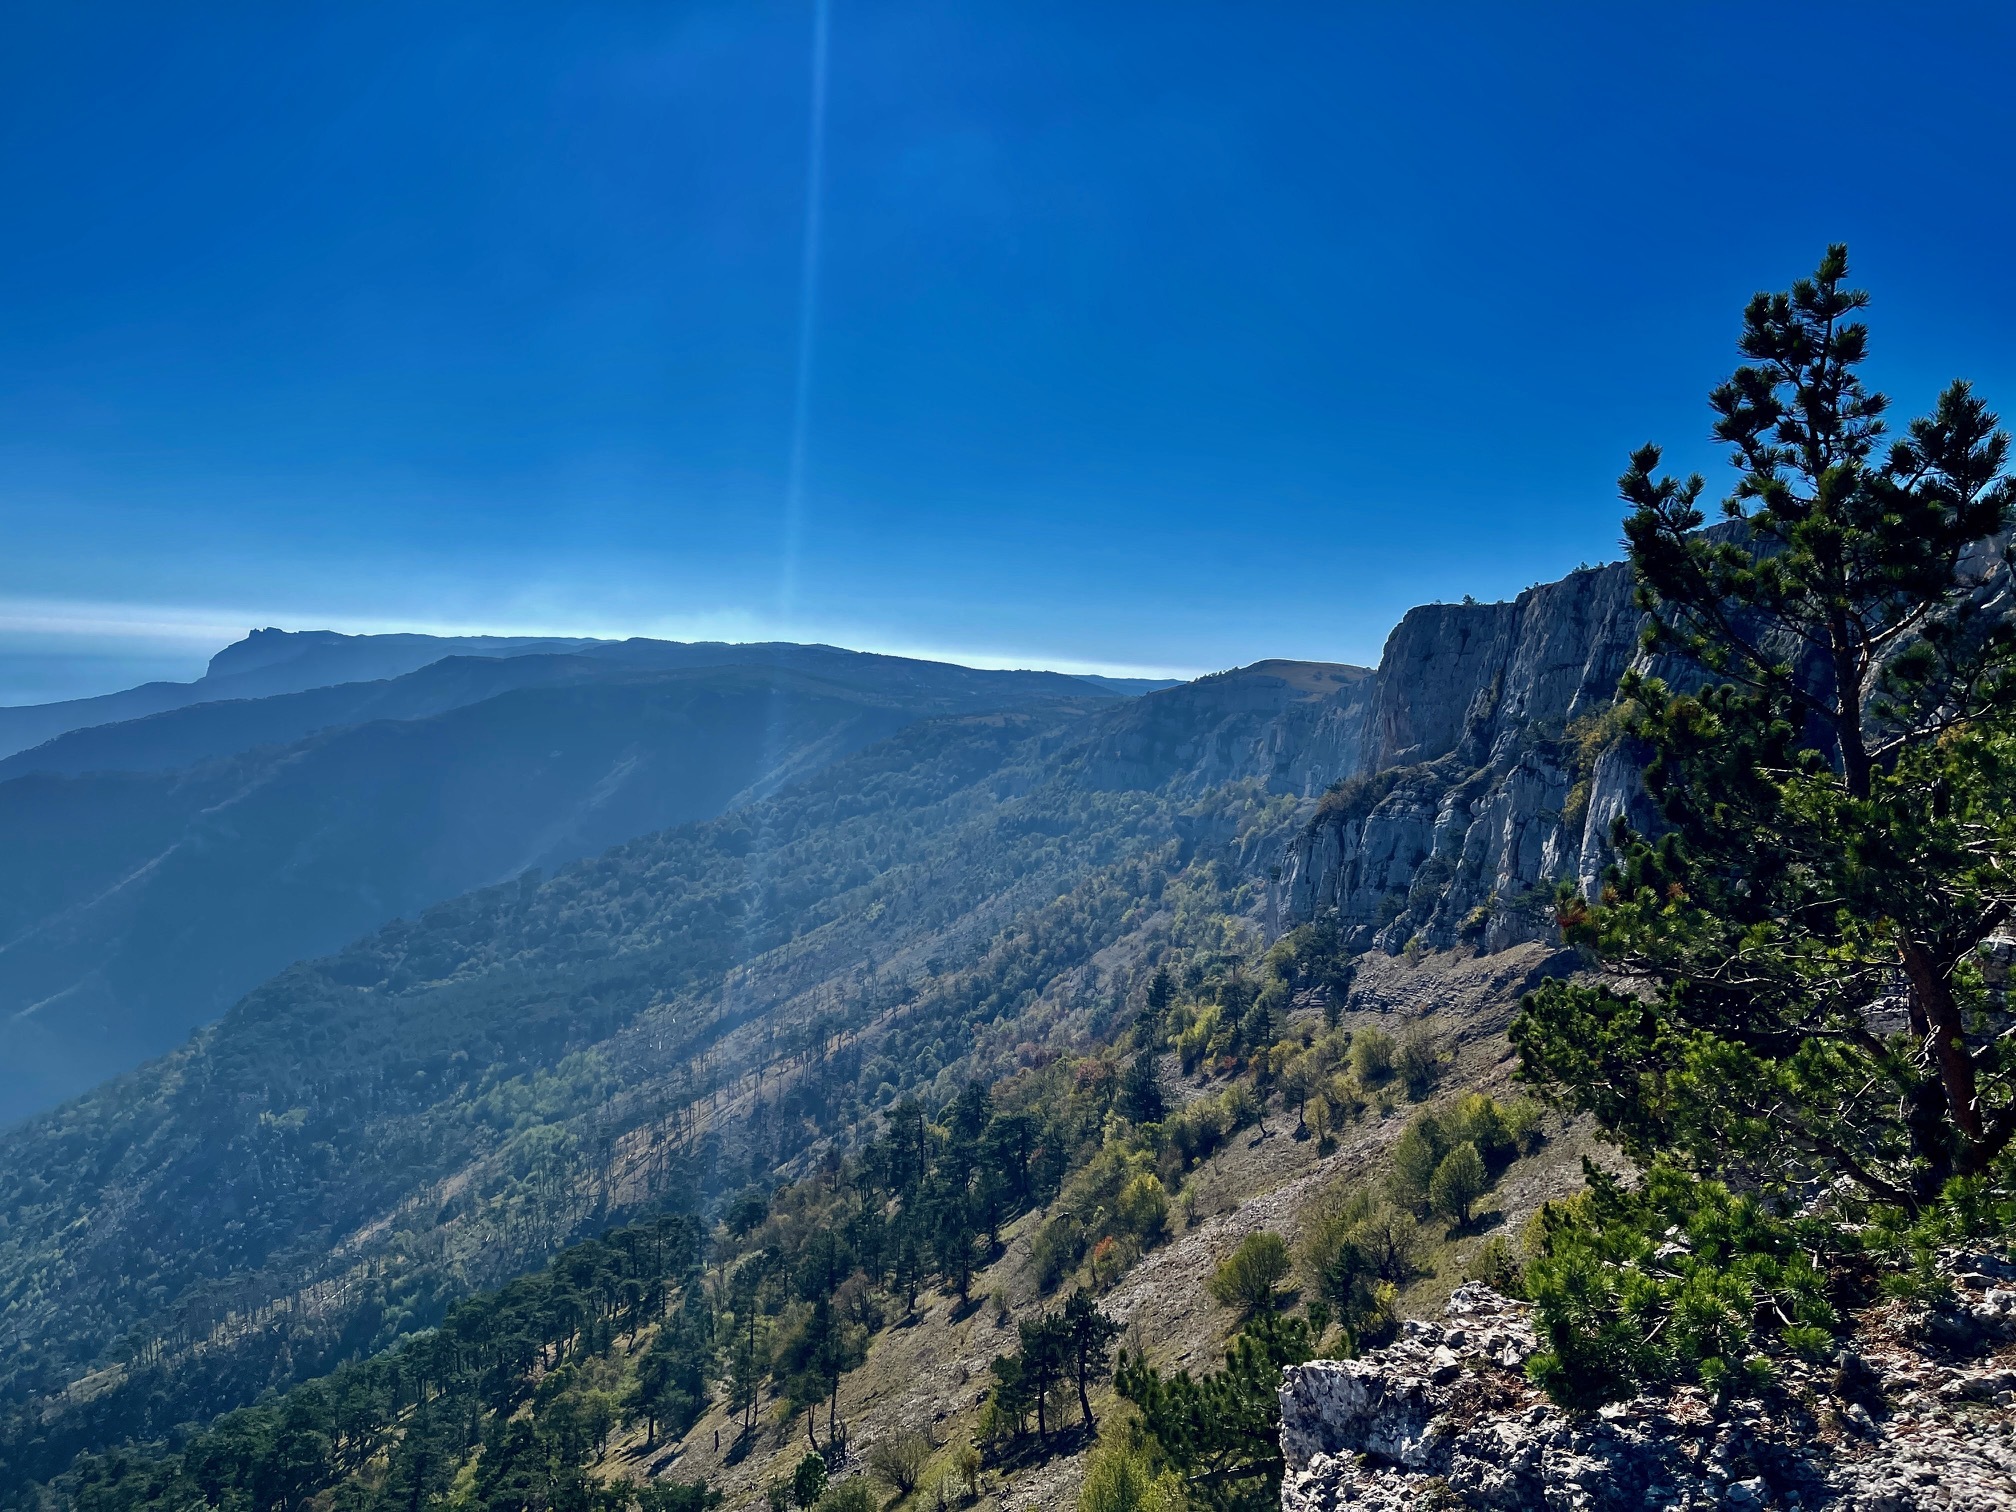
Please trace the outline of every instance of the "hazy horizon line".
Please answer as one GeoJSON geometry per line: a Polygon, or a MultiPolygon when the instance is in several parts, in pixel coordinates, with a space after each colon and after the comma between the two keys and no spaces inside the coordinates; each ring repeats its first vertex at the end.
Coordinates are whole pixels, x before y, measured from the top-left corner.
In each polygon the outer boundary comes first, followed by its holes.
{"type": "Polygon", "coordinates": [[[59,698],[0,703],[2,709],[99,697],[148,682],[201,680],[210,657],[261,629],[365,636],[407,634],[441,637],[548,638],[615,642],[644,639],[694,643],[827,645],[846,650],[993,670],[1050,671],[1066,675],[1190,681],[1223,668],[1194,668],[972,648],[921,646],[808,626],[781,632],[765,628],[754,616],[697,616],[627,624],[542,622],[495,623],[396,616],[366,617],[307,615],[138,603],[0,597],[0,643],[24,639],[44,643],[35,649],[7,648],[9,660],[59,662],[128,660],[137,666],[183,656],[191,660],[191,676],[183,678],[153,676],[59,698]]]}

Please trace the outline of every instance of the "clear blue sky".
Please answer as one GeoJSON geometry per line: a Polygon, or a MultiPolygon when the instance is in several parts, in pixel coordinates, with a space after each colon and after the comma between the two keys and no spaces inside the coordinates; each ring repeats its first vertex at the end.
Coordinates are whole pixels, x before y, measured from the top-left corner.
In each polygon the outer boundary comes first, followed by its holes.
{"type": "Polygon", "coordinates": [[[1704,390],[1727,368],[1742,299],[1790,280],[1841,238],[1876,296],[1874,376],[1911,410],[1958,373],[2016,412],[2015,37],[2006,7],[874,4],[832,0],[816,256],[805,317],[813,4],[12,5],[0,31],[0,702],[59,696],[196,671],[209,651],[254,624],[808,638],[1014,664],[1199,671],[1275,655],[1369,661],[1404,608],[1430,598],[1499,597],[1616,551],[1614,480],[1629,446],[1653,437],[1706,466],[1704,390]]]}

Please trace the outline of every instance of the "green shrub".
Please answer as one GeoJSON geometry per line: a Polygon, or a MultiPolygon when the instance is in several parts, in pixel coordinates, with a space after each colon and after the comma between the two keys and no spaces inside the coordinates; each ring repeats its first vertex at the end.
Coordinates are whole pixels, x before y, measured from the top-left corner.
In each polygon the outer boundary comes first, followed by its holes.
{"type": "Polygon", "coordinates": [[[1226,1117],[1231,1130],[1238,1130],[1259,1122],[1264,1112],[1264,1106],[1247,1081],[1240,1081],[1226,1089],[1222,1099],[1226,1117]]]}
{"type": "Polygon", "coordinates": [[[1144,1173],[1133,1178],[1120,1192],[1115,1203],[1115,1225],[1145,1248],[1159,1243],[1167,1236],[1169,1213],[1168,1196],[1162,1184],[1153,1174],[1144,1173]]]}
{"type": "Polygon", "coordinates": [[[1774,1216],[1756,1199],[1659,1163],[1648,1170],[1642,1189],[1632,1192],[1586,1161],[1587,1194],[1543,1209],[1538,1253],[1523,1272],[1544,1348],[1527,1363],[1530,1377],[1560,1403],[1582,1406],[1626,1398],[1645,1388],[1692,1381],[1720,1390],[1770,1374],[1756,1325],[1761,1318],[1779,1320],[1780,1341],[1805,1350],[1836,1322],[1823,1277],[1805,1248],[1826,1239],[1815,1224],[1798,1225],[1774,1216]]]}
{"type": "Polygon", "coordinates": [[[1211,1006],[1200,1011],[1174,1038],[1181,1068],[1186,1075],[1194,1073],[1211,1052],[1213,1045],[1223,1039],[1223,1016],[1219,1007],[1211,1006]]]}
{"type": "Polygon", "coordinates": [[[1110,1438],[1095,1450],[1088,1464],[1078,1504],[1079,1512],[1180,1512],[1184,1504],[1180,1488],[1169,1475],[1157,1473],[1152,1457],[1141,1449],[1110,1438]]]}
{"type": "Polygon", "coordinates": [[[1459,1098],[1449,1122],[1449,1136],[1452,1143],[1471,1142],[1486,1161],[1502,1161],[1511,1155],[1513,1144],[1503,1112],[1497,1103],[1485,1093],[1472,1092],[1459,1098]]]}
{"type": "Polygon", "coordinates": [[[1410,1099],[1417,1102],[1426,1098],[1432,1091],[1440,1073],[1441,1053],[1435,1041],[1425,1030],[1415,1029],[1407,1034],[1400,1044],[1393,1058],[1393,1070],[1402,1083],[1410,1099]]]}
{"type": "Polygon", "coordinates": [[[1392,1078],[1394,1071],[1395,1043],[1391,1037],[1378,1029],[1367,1027],[1353,1035],[1350,1054],[1352,1072],[1360,1084],[1367,1087],[1380,1085],[1392,1078]]]}
{"type": "Polygon", "coordinates": [[[1263,1231],[1248,1235],[1216,1269],[1207,1284],[1212,1297],[1248,1315],[1274,1311],[1281,1301],[1276,1287],[1293,1269],[1286,1243],[1277,1234],[1263,1231]]]}
{"type": "Polygon", "coordinates": [[[1046,1221],[1037,1232],[1031,1252],[1038,1285],[1046,1292],[1053,1290],[1074,1270],[1088,1246],[1083,1224],[1070,1214],[1061,1214],[1046,1221]]]}
{"type": "Polygon", "coordinates": [[[1528,1155],[1543,1142],[1542,1123],[1545,1110],[1541,1104],[1533,1098],[1521,1096],[1501,1105],[1499,1110],[1506,1136],[1511,1143],[1515,1155],[1528,1155]]]}
{"type": "Polygon", "coordinates": [[[880,1512],[880,1501],[864,1479],[856,1477],[841,1482],[829,1489],[816,1503],[816,1512],[880,1512]]]}
{"type": "Polygon", "coordinates": [[[1465,1279],[1480,1282],[1507,1296],[1524,1297],[1523,1262],[1510,1242],[1502,1235],[1493,1235],[1465,1266],[1465,1279]]]}
{"type": "Polygon", "coordinates": [[[869,1469],[900,1497],[907,1495],[916,1488],[933,1451],[933,1445],[922,1433],[906,1431],[877,1440],[869,1449],[867,1459],[869,1469]]]}
{"type": "Polygon", "coordinates": [[[1475,1144],[1466,1140],[1453,1148],[1437,1166],[1430,1183],[1429,1200],[1434,1212],[1460,1225],[1469,1223],[1472,1205],[1486,1190],[1487,1178],[1484,1164],[1475,1144]]]}

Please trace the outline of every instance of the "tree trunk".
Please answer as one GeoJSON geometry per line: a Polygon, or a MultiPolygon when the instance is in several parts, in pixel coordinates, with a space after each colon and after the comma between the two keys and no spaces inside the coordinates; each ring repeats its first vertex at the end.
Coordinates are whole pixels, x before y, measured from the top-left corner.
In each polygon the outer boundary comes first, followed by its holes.
{"type": "Polygon", "coordinates": [[[1911,1205],[1914,1217],[1923,1204],[1936,1200],[1953,1171],[1952,1133],[1946,1119],[1946,1096],[1937,1074],[1923,1077],[1910,1090],[1905,1099],[1905,1122],[1914,1152],[1922,1163],[1911,1179],[1912,1192],[1916,1200],[1911,1205]]]}
{"type": "MultiPolygon", "coordinates": [[[[1964,1043],[1964,1025],[1948,983],[1919,945],[1910,941],[1899,948],[1914,999],[1922,1006],[1951,1119],[1965,1137],[1970,1155],[1979,1145],[1982,1128],[1973,1063],[1964,1043]]],[[[1970,1164],[1963,1155],[1962,1166],[1970,1164]]]]}

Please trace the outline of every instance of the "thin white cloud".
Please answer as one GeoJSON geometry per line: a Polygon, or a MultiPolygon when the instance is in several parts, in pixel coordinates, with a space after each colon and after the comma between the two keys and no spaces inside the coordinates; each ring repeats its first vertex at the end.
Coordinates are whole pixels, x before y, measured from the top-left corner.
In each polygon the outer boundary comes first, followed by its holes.
{"type": "Polygon", "coordinates": [[[0,598],[0,634],[85,640],[125,640],[215,647],[220,641],[240,638],[249,626],[243,618],[216,611],[182,609],[169,606],[40,599],[0,598]]]}

